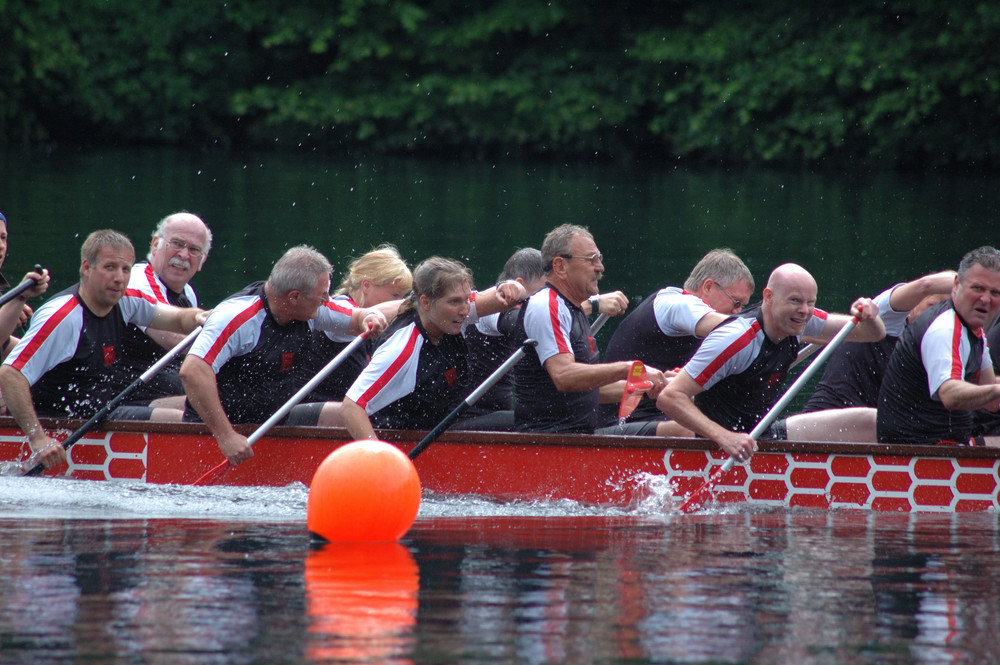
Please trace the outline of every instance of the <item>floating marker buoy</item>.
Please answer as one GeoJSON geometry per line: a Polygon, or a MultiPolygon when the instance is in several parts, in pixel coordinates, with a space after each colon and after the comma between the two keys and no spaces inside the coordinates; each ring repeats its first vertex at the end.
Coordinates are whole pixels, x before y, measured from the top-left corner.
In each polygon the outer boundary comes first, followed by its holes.
{"type": "Polygon", "coordinates": [[[412,461],[398,448],[386,442],[363,440],[347,444],[332,452],[317,468],[311,483],[307,507],[307,527],[313,533],[329,541],[340,542],[379,542],[396,541],[406,533],[416,517],[420,504],[421,488],[418,475],[412,461]]]}

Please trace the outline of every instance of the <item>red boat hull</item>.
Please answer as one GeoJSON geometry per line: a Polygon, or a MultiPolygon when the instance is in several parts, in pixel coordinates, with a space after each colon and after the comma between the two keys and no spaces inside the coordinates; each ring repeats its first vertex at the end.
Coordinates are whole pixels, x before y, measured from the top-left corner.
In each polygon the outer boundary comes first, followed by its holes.
{"type": "MultiPolygon", "coordinates": [[[[723,454],[704,440],[455,431],[446,433],[415,460],[423,490],[441,494],[476,494],[500,500],[543,500],[568,499],[590,504],[629,506],[650,499],[654,492],[669,505],[697,488],[724,459],[723,454]]],[[[715,488],[715,501],[744,502],[779,507],[857,508],[886,511],[934,511],[939,512],[1000,511],[1000,449],[761,441],[761,450],[746,467],[736,466],[715,488]]],[[[223,460],[215,442],[203,426],[121,422],[87,436],[70,448],[70,466],[46,472],[80,479],[137,481],[160,484],[192,484],[223,460]]],[[[316,468],[329,453],[350,440],[343,429],[277,427],[254,446],[254,459],[219,475],[214,481],[221,484],[282,486],[296,481],[308,485],[316,468]]],[[[26,458],[25,439],[10,419],[0,419],[0,462],[26,458]]],[[[384,439],[409,451],[423,432],[384,431],[384,439]]],[[[67,436],[78,423],[45,423],[52,430],[67,436]]]]}

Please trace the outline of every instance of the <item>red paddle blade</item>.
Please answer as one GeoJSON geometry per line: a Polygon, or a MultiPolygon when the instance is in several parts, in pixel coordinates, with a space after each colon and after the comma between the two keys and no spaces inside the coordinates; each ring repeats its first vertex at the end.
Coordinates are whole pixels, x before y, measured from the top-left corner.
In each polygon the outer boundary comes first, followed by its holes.
{"type": "Polygon", "coordinates": [[[678,509],[682,512],[687,513],[697,509],[710,497],[712,490],[719,482],[732,468],[735,462],[731,457],[713,473],[712,473],[708,480],[686,498],[678,509]]]}
{"type": "Polygon", "coordinates": [[[630,369],[620,404],[618,415],[619,420],[626,418],[633,412],[639,403],[643,395],[643,391],[651,387],[651,382],[646,379],[646,369],[644,365],[641,361],[634,361],[630,369]]]}

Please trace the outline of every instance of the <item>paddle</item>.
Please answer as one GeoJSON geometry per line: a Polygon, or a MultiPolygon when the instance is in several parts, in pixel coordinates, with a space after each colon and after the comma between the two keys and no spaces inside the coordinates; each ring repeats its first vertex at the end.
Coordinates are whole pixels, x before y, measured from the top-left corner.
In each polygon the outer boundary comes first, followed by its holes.
{"type": "MultiPolygon", "coordinates": [[[[295,406],[321,383],[328,375],[348,358],[368,337],[370,331],[366,331],[360,335],[356,337],[333,358],[314,376],[304,385],[267,420],[256,429],[248,438],[248,443],[251,447],[276,424],[286,416],[291,410],[295,406]]],[[[193,485],[201,485],[210,480],[215,480],[226,468],[229,463],[227,459],[194,481],[193,485]]]]}
{"type": "MultiPolygon", "coordinates": [[[[791,401],[799,391],[831,354],[836,347],[847,337],[859,321],[854,317],[842,327],[810,365],[803,371],[792,385],[767,413],[749,434],[751,438],[757,439],[765,433],[777,416],[791,401]]],[[[729,457],[709,478],[706,482],[688,496],[683,502],[680,507],[681,512],[689,512],[697,508],[701,503],[704,497],[732,468],[736,461],[734,457],[729,457]]]]}
{"type": "Polygon", "coordinates": [[[793,368],[807,359],[822,347],[822,344],[811,343],[800,349],[796,358],[789,367],[789,369],[793,368]]]}
{"type": "Polygon", "coordinates": [[[609,315],[602,313],[595,319],[591,326],[590,331],[590,335],[592,336],[596,335],[607,321],[609,319],[609,315]]]}
{"type": "Polygon", "coordinates": [[[409,458],[413,460],[420,454],[446,429],[457,420],[459,416],[496,384],[525,354],[528,349],[537,345],[537,341],[529,338],[525,340],[515,352],[506,360],[478,387],[474,391],[427,434],[408,454],[409,458]]]}
{"type": "MultiPolygon", "coordinates": [[[[155,363],[121,392],[110,400],[87,421],[62,442],[63,448],[67,450],[87,433],[106,419],[110,413],[138,389],[148,382],[178,355],[182,351],[191,345],[201,330],[199,325],[181,341],[166,353],[155,363]]],[[[43,463],[38,462],[39,453],[35,453],[22,466],[25,476],[39,475],[44,469],[43,463]]]]}
{"type": "Polygon", "coordinates": [[[618,415],[619,421],[622,421],[632,413],[641,401],[644,391],[652,387],[652,383],[646,377],[646,369],[644,365],[641,361],[634,361],[630,369],[619,407],[618,415]]]}
{"type": "MultiPolygon", "coordinates": [[[[0,297],[0,307],[1,307],[20,295],[37,284],[36,280],[32,278],[27,278],[0,297]]],[[[44,269],[41,265],[37,264],[33,267],[35,272],[41,273],[44,269]]]]}

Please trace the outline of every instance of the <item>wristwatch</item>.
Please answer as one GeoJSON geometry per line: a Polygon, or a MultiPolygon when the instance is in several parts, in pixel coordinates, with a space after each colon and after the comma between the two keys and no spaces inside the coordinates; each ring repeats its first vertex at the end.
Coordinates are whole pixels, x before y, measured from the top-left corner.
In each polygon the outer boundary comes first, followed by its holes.
{"type": "Polygon", "coordinates": [[[588,298],[588,301],[591,305],[591,314],[599,314],[600,295],[593,295],[588,298]]]}

